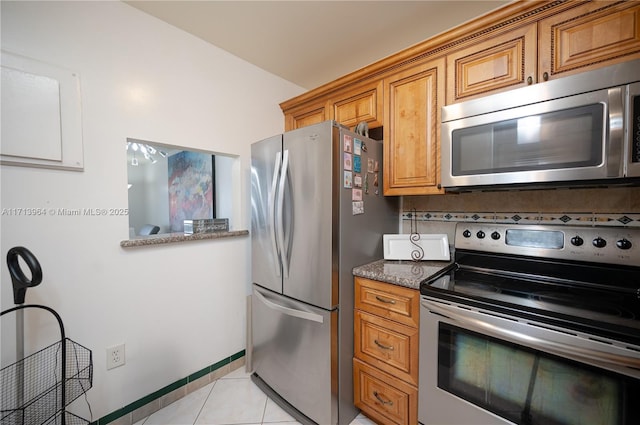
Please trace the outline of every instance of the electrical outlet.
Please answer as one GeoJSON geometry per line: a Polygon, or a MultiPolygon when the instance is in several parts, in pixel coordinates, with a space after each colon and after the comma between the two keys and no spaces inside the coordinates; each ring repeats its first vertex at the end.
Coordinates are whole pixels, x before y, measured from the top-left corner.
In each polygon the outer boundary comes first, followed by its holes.
{"type": "Polygon", "coordinates": [[[125,344],[121,344],[116,346],[110,347],[106,349],[106,366],[107,370],[109,370],[121,366],[125,364],[125,344]]]}

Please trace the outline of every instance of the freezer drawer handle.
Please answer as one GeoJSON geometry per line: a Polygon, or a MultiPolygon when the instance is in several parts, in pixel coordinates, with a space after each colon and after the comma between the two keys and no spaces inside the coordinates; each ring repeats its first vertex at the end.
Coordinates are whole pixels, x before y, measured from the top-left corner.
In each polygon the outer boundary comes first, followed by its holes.
{"type": "Polygon", "coordinates": [[[310,312],[295,309],[278,304],[267,299],[263,294],[258,291],[254,289],[253,293],[256,297],[268,307],[274,310],[276,310],[284,314],[295,317],[320,323],[323,323],[323,316],[310,312]]]}
{"type": "Polygon", "coordinates": [[[376,345],[382,349],[386,350],[390,350],[393,351],[394,349],[394,347],[392,346],[388,346],[381,344],[377,339],[373,341],[376,345]]]}
{"type": "Polygon", "coordinates": [[[393,401],[391,400],[385,400],[379,396],[378,392],[374,390],[373,394],[378,401],[384,405],[394,406],[393,405],[393,401]]]}
{"type": "Polygon", "coordinates": [[[396,304],[396,302],[397,301],[393,300],[386,299],[376,295],[375,298],[379,301],[386,304],[396,304]]]}

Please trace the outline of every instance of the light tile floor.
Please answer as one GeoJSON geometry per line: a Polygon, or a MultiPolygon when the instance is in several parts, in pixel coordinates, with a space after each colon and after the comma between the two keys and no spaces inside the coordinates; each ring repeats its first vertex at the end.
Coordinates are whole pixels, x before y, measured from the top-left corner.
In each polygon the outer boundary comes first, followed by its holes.
{"type": "MultiPolygon", "coordinates": [[[[193,392],[133,425],[194,425],[198,424],[217,425],[255,425],[266,424],[291,425],[299,423],[264,394],[250,379],[250,375],[245,372],[244,368],[240,368],[204,387],[193,392]]],[[[350,425],[376,425],[370,420],[361,414],[352,421],[350,425]]]]}

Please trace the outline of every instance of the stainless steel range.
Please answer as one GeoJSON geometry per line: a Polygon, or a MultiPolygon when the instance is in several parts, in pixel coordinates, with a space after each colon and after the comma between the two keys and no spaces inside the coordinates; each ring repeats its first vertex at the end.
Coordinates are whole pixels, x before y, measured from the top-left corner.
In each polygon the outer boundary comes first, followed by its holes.
{"type": "Polygon", "coordinates": [[[640,229],[622,228],[458,223],[455,237],[455,263],[442,274],[421,284],[419,421],[423,424],[489,425],[502,424],[580,425],[587,424],[620,425],[640,424],[640,229]]]}

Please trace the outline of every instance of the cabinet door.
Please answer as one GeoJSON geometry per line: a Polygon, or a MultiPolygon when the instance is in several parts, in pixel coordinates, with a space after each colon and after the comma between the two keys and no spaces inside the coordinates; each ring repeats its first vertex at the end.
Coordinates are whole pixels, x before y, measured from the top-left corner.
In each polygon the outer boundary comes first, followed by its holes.
{"type": "Polygon", "coordinates": [[[342,124],[349,127],[355,127],[359,122],[364,121],[368,122],[370,128],[378,127],[382,125],[383,105],[383,95],[382,80],[378,80],[351,89],[334,97],[333,106],[333,119],[342,124]]]}
{"type": "Polygon", "coordinates": [[[319,123],[324,121],[330,119],[325,102],[308,105],[298,109],[285,112],[285,131],[292,130],[310,125],[319,123]]]}
{"type": "Polygon", "coordinates": [[[537,39],[536,34],[537,28],[535,23],[497,35],[490,33],[480,38],[475,42],[462,49],[447,55],[447,105],[473,97],[524,86],[535,82],[536,74],[537,39]]]}
{"type": "Polygon", "coordinates": [[[399,72],[384,79],[384,182],[384,195],[420,195],[444,193],[440,186],[440,109],[444,95],[444,57],[399,72]]]}
{"type": "Polygon", "coordinates": [[[610,65],[617,63],[640,58],[640,2],[634,1],[613,2],[609,1],[592,1],[539,21],[539,67],[540,81],[610,65]]]}

